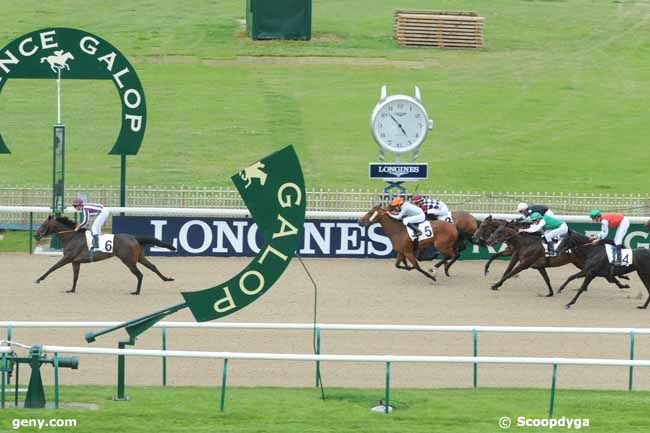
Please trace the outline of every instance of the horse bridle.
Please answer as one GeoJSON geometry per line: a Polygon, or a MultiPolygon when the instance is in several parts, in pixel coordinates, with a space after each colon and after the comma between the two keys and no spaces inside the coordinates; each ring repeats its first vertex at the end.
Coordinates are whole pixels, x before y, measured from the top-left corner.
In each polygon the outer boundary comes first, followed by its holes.
{"type": "Polygon", "coordinates": [[[374,213],[370,216],[368,220],[370,223],[374,223],[376,218],[379,216],[382,216],[386,214],[388,212],[387,211],[379,206],[378,206],[374,208],[374,213]]]}

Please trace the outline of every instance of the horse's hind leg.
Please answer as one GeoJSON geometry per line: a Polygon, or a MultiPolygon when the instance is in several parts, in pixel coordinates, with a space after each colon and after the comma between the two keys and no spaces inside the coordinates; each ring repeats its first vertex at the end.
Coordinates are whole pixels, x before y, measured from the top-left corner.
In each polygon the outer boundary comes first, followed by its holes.
{"type": "Polygon", "coordinates": [[[645,286],[647,291],[648,291],[648,298],[645,303],[641,306],[636,307],[642,309],[646,309],[650,303],[650,274],[644,273],[641,272],[637,270],[637,273],[645,286]]]}
{"type": "Polygon", "coordinates": [[[75,293],[79,274],[80,267],[80,263],[78,262],[74,262],[72,263],[73,273],[73,285],[71,290],[66,291],[66,293],[75,293]]]}
{"type": "Polygon", "coordinates": [[[138,281],[136,290],[135,292],[131,292],[131,294],[135,295],[139,295],[140,294],[143,275],[139,270],[137,267],[135,262],[132,263],[127,261],[121,257],[118,256],[121,260],[129,269],[136,277],[138,281]]]}
{"type": "Polygon", "coordinates": [[[41,282],[43,280],[51,273],[63,266],[67,264],[72,260],[69,259],[64,256],[47,271],[40,277],[35,281],[37,284],[41,282]]]}
{"type": "Polygon", "coordinates": [[[559,288],[557,292],[559,294],[563,291],[570,282],[578,278],[581,278],[585,276],[585,272],[582,270],[577,273],[570,276],[559,288]]]}
{"type": "Polygon", "coordinates": [[[174,281],[174,279],[169,277],[165,277],[157,268],[156,266],[149,261],[148,260],[144,255],[145,254],[141,252],[139,258],[139,262],[156,274],[164,281],[174,281]]]}

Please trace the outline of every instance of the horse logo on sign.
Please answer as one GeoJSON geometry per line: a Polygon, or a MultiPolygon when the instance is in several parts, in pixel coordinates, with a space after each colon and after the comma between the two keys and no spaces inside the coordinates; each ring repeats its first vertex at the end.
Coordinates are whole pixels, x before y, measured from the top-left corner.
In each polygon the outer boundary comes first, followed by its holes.
{"type": "Polygon", "coordinates": [[[252,183],[252,179],[258,179],[261,186],[265,185],[268,174],[261,170],[265,165],[259,161],[244,169],[240,174],[241,179],[247,182],[245,186],[247,190],[252,183]]]}
{"type": "Polygon", "coordinates": [[[53,52],[54,54],[40,59],[40,63],[47,61],[49,64],[52,71],[56,73],[63,69],[71,70],[67,64],[68,60],[74,60],[74,56],[70,52],[66,52],[63,50],[58,50],[53,52]]]}

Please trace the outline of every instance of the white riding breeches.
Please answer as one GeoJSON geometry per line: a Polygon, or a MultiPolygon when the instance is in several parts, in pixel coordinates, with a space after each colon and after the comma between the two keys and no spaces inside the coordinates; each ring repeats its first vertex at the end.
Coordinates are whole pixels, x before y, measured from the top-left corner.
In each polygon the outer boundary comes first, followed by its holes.
{"type": "Polygon", "coordinates": [[[564,236],[568,233],[568,227],[566,223],[563,223],[561,226],[555,229],[546,231],[544,232],[544,236],[547,242],[550,243],[552,242],[553,238],[558,238],[558,239],[564,236]]]}
{"type": "Polygon", "coordinates": [[[445,204],[439,204],[438,208],[432,208],[427,211],[427,214],[435,216],[437,220],[441,220],[446,222],[453,223],[452,215],[448,208],[445,204]]]}
{"type": "Polygon", "coordinates": [[[92,225],[91,230],[92,235],[101,235],[102,227],[109,215],[109,210],[105,207],[97,216],[94,221],[92,225]]]}
{"type": "Polygon", "coordinates": [[[419,224],[425,221],[426,217],[425,217],[424,213],[421,214],[403,218],[402,222],[403,221],[404,225],[413,224],[419,224]]]}
{"type": "Polygon", "coordinates": [[[614,238],[614,244],[618,246],[623,244],[625,234],[626,234],[629,228],[630,223],[628,218],[624,216],[616,230],[616,232],[614,238]]]}

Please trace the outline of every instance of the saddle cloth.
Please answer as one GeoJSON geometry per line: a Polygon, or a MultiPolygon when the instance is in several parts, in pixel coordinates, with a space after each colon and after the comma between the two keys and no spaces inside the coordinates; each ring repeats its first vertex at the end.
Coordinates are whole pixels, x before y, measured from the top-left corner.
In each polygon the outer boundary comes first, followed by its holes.
{"type": "MultiPolygon", "coordinates": [[[[113,245],[114,239],[114,234],[104,234],[99,236],[99,240],[98,244],[99,248],[94,250],[106,253],[112,253],[114,244],[113,245]]],[[[87,246],[90,251],[92,245],[92,241],[93,239],[90,230],[85,231],[87,246]]]]}
{"type": "Polygon", "coordinates": [[[549,255],[548,250],[548,244],[542,240],[542,244],[544,249],[545,257],[553,257],[557,256],[558,252],[558,247],[561,241],[561,238],[560,240],[556,240],[554,239],[552,243],[554,248],[555,254],[553,255],[549,255]]]}
{"type": "MultiPolygon", "coordinates": [[[[622,266],[631,266],[633,262],[633,250],[624,248],[621,252],[621,262],[622,266]]],[[[612,263],[614,259],[615,252],[615,248],[613,245],[607,244],[605,246],[608,259],[609,262],[612,263]]]]}
{"type": "MultiPolygon", "coordinates": [[[[431,225],[429,221],[424,221],[417,226],[422,234],[418,237],[419,241],[425,240],[433,237],[433,233],[431,225]]],[[[414,240],[415,238],[413,231],[410,227],[406,226],[407,230],[409,236],[411,240],[414,240]]]]}

